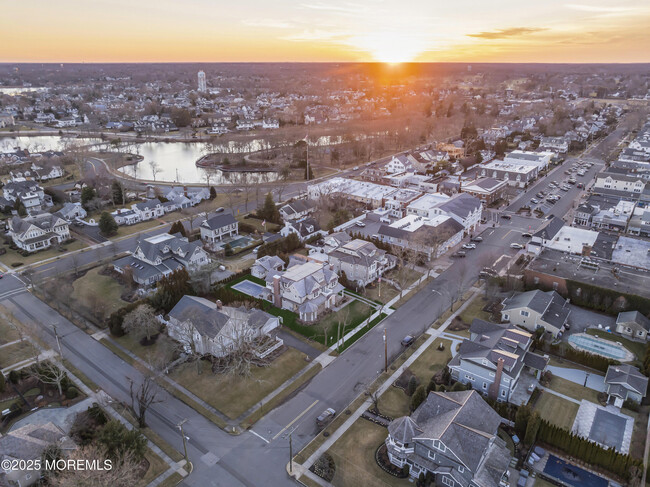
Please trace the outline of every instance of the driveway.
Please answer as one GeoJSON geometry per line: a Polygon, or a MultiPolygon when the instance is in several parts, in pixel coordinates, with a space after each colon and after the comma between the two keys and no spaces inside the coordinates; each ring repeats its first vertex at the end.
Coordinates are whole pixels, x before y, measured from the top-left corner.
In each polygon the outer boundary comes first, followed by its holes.
{"type": "Polygon", "coordinates": [[[577,384],[582,387],[584,387],[585,381],[585,376],[588,375],[586,387],[601,392],[605,391],[606,388],[603,376],[592,373],[588,373],[582,370],[578,369],[561,367],[549,365],[547,368],[555,376],[568,380],[577,384]]]}
{"type": "Polygon", "coordinates": [[[588,327],[602,325],[603,328],[610,326],[612,330],[615,330],[616,317],[599,313],[592,310],[586,309],[570,304],[571,312],[568,321],[571,325],[570,329],[564,335],[565,340],[571,334],[584,332],[588,327]]]}

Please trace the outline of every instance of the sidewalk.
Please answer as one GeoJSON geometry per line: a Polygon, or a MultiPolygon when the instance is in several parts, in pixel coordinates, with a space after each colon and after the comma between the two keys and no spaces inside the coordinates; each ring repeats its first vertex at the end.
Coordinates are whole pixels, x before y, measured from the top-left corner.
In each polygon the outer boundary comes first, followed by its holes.
{"type": "MultiPolygon", "coordinates": [[[[426,333],[430,335],[424,343],[395,371],[390,376],[379,388],[377,392],[380,397],[401,375],[434,341],[442,336],[445,330],[451,323],[456,316],[464,311],[479,290],[473,292],[463,304],[437,329],[430,328],[426,333]]],[[[369,408],[372,403],[372,398],[367,398],[361,406],[355,411],[350,416],[337,430],[333,432],[317,450],[302,464],[302,468],[308,470],[322,454],[328,450],[352,425],[369,408]]]]}

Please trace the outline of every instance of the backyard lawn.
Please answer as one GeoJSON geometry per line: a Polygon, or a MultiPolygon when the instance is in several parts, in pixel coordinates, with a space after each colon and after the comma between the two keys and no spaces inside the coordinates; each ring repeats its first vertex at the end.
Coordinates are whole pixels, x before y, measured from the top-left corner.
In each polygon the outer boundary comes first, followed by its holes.
{"type": "Polygon", "coordinates": [[[369,486],[387,487],[406,486],[411,485],[407,479],[399,479],[383,471],[377,464],[375,460],[376,449],[383,443],[387,435],[387,429],[383,427],[360,418],[338,439],[328,451],[335,463],[335,474],[331,484],[337,487],[346,487],[369,486]]]}
{"type": "Polygon", "coordinates": [[[594,390],[575,383],[557,376],[553,376],[550,386],[551,389],[559,393],[573,398],[577,400],[587,400],[592,402],[598,404],[597,395],[598,397],[598,392],[594,390]]]}
{"type": "Polygon", "coordinates": [[[8,267],[13,268],[20,267],[13,264],[22,263],[22,265],[26,265],[52,258],[61,257],[65,254],[58,249],[64,249],[69,252],[81,249],[87,246],[85,243],[77,239],[70,243],[63,244],[58,248],[51,248],[38,252],[32,253],[26,256],[23,256],[16,251],[9,248],[9,245],[5,244],[3,248],[7,249],[5,254],[0,255],[0,261],[8,267]]]}
{"type": "Polygon", "coordinates": [[[171,360],[174,350],[178,347],[177,343],[172,340],[164,333],[160,333],[154,344],[145,346],[141,345],[138,338],[131,333],[129,333],[121,337],[112,337],[111,339],[128,350],[147,362],[155,365],[162,364],[167,364],[171,360]]]}
{"type": "Polygon", "coordinates": [[[3,369],[23,361],[34,357],[36,352],[32,344],[26,340],[8,345],[0,348],[0,369],[3,369]]]}
{"type": "Polygon", "coordinates": [[[543,390],[535,406],[535,410],[540,414],[541,418],[562,428],[570,430],[572,426],[579,408],[578,404],[566,400],[554,394],[544,391],[543,390]]]}
{"type": "Polygon", "coordinates": [[[86,309],[84,310],[92,315],[95,311],[97,306],[102,306],[105,317],[127,304],[120,297],[124,290],[122,286],[112,277],[99,274],[101,267],[97,267],[90,270],[83,276],[73,282],[73,289],[72,297],[78,306],[86,309]]]}
{"type": "Polygon", "coordinates": [[[212,374],[208,361],[202,364],[202,374],[197,374],[196,363],[187,363],[178,367],[169,374],[170,378],[182,385],[209,404],[230,418],[234,420],[309,364],[305,361],[306,355],[292,348],[287,348],[285,352],[277,358],[267,367],[254,367],[251,371],[251,377],[230,377],[212,374]]]}
{"type": "Polygon", "coordinates": [[[255,218],[247,218],[242,215],[237,215],[236,218],[240,223],[245,223],[255,228],[257,232],[262,234],[268,232],[275,232],[280,229],[280,225],[270,222],[266,222],[266,226],[262,226],[262,220],[255,218]]]}
{"type": "Polygon", "coordinates": [[[371,286],[365,288],[364,296],[374,301],[379,301],[383,303],[387,303],[392,299],[400,293],[395,287],[388,283],[376,283],[371,286]]]}

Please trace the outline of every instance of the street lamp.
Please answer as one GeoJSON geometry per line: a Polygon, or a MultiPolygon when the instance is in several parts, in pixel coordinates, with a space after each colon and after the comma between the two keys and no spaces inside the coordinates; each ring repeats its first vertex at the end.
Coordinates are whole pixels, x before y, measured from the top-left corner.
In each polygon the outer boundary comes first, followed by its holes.
{"type": "Polygon", "coordinates": [[[184,457],[186,461],[186,463],[189,467],[189,460],[187,450],[187,442],[186,444],[187,437],[184,435],[183,426],[184,423],[187,422],[187,418],[181,421],[177,426],[179,429],[182,437],[183,443],[184,453],[184,457]]]}

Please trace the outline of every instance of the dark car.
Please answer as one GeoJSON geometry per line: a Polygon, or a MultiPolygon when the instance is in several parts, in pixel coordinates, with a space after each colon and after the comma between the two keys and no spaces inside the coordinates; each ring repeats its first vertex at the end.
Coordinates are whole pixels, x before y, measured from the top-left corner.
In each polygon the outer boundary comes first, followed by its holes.
{"type": "Polygon", "coordinates": [[[462,251],[459,251],[451,255],[452,257],[457,258],[465,258],[466,256],[466,252],[462,251]]]}
{"type": "Polygon", "coordinates": [[[401,342],[401,345],[405,347],[408,347],[413,344],[415,340],[413,336],[409,335],[406,335],[401,342]]]}
{"type": "Polygon", "coordinates": [[[511,215],[505,214],[504,214],[500,216],[502,217],[501,218],[508,220],[511,220],[511,215]]]}
{"type": "Polygon", "coordinates": [[[532,234],[530,233],[522,233],[522,237],[527,238],[532,238],[532,234]]]}
{"type": "Polygon", "coordinates": [[[483,238],[480,236],[475,236],[477,237],[472,237],[471,240],[472,242],[476,242],[478,243],[483,241],[483,238]]]}

